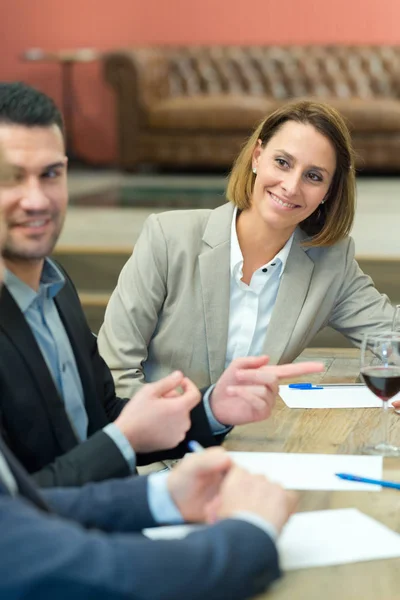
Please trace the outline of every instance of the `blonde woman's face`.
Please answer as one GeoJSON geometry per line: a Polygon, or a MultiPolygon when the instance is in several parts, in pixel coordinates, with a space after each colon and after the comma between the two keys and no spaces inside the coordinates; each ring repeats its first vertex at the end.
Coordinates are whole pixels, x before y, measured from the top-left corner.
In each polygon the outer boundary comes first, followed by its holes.
{"type": "Polygon", "coordinates": [[[277,132],[263,149],[260,141],[253,154],[253,166],[257,171],[253,190],[251,210],[256,212],[269,227],[286,230],[291,233],[297,225],[312,214],[326,197],[336,169],[336,158],[334,148],[330,141],[311,125],[288,120],[277,132]]]}

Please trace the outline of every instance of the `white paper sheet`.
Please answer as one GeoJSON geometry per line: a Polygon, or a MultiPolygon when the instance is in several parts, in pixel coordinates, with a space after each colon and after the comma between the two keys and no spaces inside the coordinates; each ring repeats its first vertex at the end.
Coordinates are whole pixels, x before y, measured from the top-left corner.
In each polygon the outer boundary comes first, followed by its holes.
{"type": "MultiPolygon", "coordinates": [[[[306,512],[293,515],[284,529],[277,543],[280,556],[280,562],[283,570],[288,570],[335,565],[381,559],[395,558],[400,557],[400,536],[377,521],[355,509],[339,509],[333,510],[306,512]]],[[[202,526],[180,525],[182,526],[163,527],[143,530],[144,535],[152,539],[171,539],[184,537],[195,530],[199,530],[202,526]]]]}
{"type": "Polygon", "coordinates": [[[346,473],[374,479],[382,479],[382,471],[383,459],[379,456],[337,455],[288,453],[264,453],[242,452],[229,452],[236,463],[252,473],[263,474],[272,480],[279,483],[287,489],[302,490],[333,490],[380,491],[382,486],[343,480],[336,477],[334,473],[346,473]]]}
{"type": "Polygon", "coordinates": [[[334,565],[380,559],[400,557],[400,536],[379,522],[355,509],[340,509],[336,510],[317,511],[294,514],[284,529],[278,541],[282,570],[289,570],[320,566],[334,565]]]}
{"type": "Polygon", "coordinates": [[[181,539],[187,536],[189,533],[200,530],[205,526],[203,525],[177,525],[173,526],[164,526],[145,529],[141,532],[147,537],[151,539],[163,540],[164,539],[181,539]]]}
{"type": "MultiPolygon", "coordinates": [[[[310,409],[323,408],[382,408],[382,401],[378,398],[366,387],[349,386],[327,387],[320,389],[303,390],[290,388],[287,386],[280,386],[280,396],[285,404],[290,408],[306,408],[310,409]]],[[[391,406],[392,401],[389,401],[387,405],[391,406]]],[[[395,399],[399,399],[398,395],[395,399]]]]}

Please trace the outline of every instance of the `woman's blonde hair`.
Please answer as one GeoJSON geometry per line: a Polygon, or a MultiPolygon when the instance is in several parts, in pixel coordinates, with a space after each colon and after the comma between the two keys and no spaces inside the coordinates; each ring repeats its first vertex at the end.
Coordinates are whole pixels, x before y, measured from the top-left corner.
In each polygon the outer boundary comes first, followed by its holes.
{"type": "Polygon", "coordinates": [[[271,138],[275,135],[285,122],[290,121],[311,125],[331,142],[336,154],[336,169],[324,203],[320,205],[319,209],[298,225],[308,235],[307,246],[331,246],[348,235],[353,225],[355,210],[355,182],[354,153],[349,131],[344,120],[338,112],[327,104],[302,100],[286,104],[267,117],[257,128],[245,144],[234,164],[227,184],[227,198],[241,210],[250,208],[255,177],[252,171],[253,153],[260,139],[262,147],[266,146],[271,138]]]}

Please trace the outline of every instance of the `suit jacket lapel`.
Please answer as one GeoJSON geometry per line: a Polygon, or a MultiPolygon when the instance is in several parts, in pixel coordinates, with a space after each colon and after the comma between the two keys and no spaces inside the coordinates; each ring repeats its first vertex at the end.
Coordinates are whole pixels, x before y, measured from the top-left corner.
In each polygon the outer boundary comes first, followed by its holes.
{"type": "Polygon", "coordinates": [[[306,236],[301,230],[297,228],[280,285],[277,297],[265,338],[263,352],[269,356],[271,364],[278,364],[281,357],[290,338],[306,298],[314,268],[314,264],[300,244],[306,236]]]}
{"type": "Polygon", "coordinates": [[[203,236],[204,250],[199,257],[199,263],[207,346],[211,382],[215,383],[224,369],[227,345],[229,317],[230,291],[230,271],[229,267],[230,247],[230,234],[231,224],[234,207],[230,204],[226,204],[212,211],[203,236]]]}
{"type": "Polygon", "coordinates": [[[66,452],[75,447],[78,441],[69,421],[63,402],[53,381],[48,368],[33,334],[23,315],[7,288],[3,286],[0,298],[0,326],[18,351],[37,388],[39,396],[47,411],[57,441],[62,451],[66,452]]]}

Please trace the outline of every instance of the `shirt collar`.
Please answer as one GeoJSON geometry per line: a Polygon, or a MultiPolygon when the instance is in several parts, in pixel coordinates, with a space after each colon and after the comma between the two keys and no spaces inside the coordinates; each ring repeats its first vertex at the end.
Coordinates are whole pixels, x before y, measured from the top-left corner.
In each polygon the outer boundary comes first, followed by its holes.
{"type": "Polygon", "coordinates": [[[230,268],[231,276],[233,276],[235,271],[238,267],[242,265],[243,261],[243,257],[238,240],[237,233],[236,225],[237,215],[237,207],[234,208],[231,226],[231,234],[230,257],[230,268]]]}
{"type": "Polygon", "coordinates": [[[9,270],[5,268],[4,282],[9,292],[22,312],[25,313],[37,297],[41,294],[46,294],[49,298],[54,298],[59,291],[61,290],[65,283],[65,278],[61,271],[51,259],[46,258],[44,263],[40,281],[39,291],[35,292],[33,289],[23,282],[9,270]]]}
{"type": "MultiPolygon", "coordinates": [[[[233,214],[231,228],[231,242],[230,265],[231,276],[234,276],[235,272],[240,271],[242,277],[243,256],[240,247],[237,235],[236,223],[237,215],[237,207],[235,207],[233,214]]],[[[264,268],[270,264],[279,261],[281,265],[279,277],[281,277],[284,271],[293,241],[294,233],[293,233],[285,245],[270,262],[260,268],[264,268]]]]}

